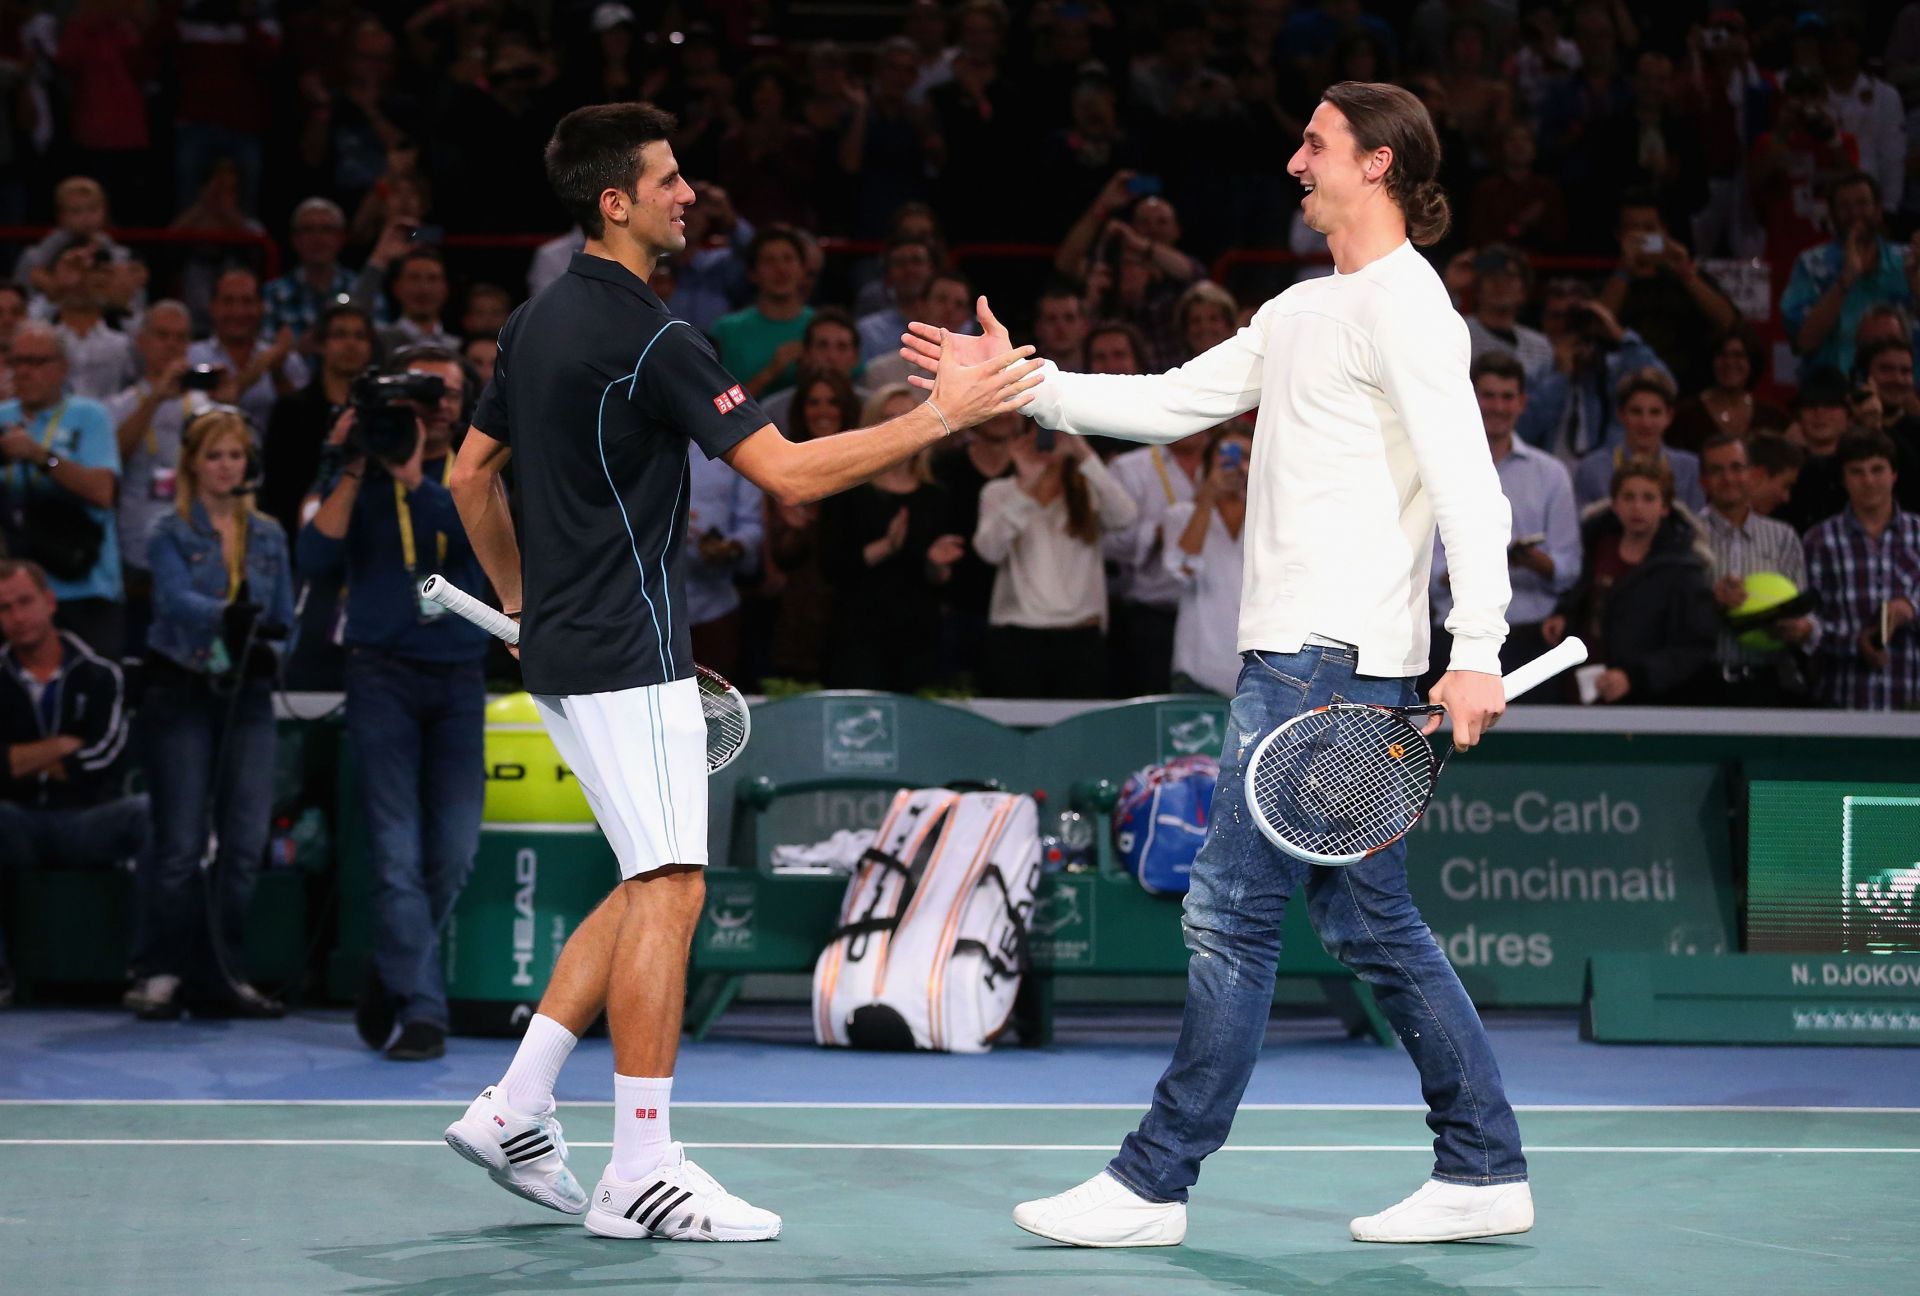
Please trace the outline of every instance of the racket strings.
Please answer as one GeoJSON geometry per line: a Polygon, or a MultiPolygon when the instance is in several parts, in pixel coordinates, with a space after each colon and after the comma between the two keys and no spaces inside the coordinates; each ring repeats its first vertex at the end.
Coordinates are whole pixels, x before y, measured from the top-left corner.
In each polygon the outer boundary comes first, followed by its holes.
{"type": "Polygon", "coordinates": [[[1285,840],[1313,854],[1338,857],[1362,855],[1403,835],[1423,811],[1436,769],[1432,748],[1414,727],[1395,713],[1368,707],[1336,707],[1304,717],[1287,727],[1265,750],[1251,780],[1257,809],[1285,840]]]}
{"type": "Polygon", "coordinates": [[[750,731],[745,703],[739,694],[725,679],[704,667],[696,667],[701,706],[707,729],[707,764],[709,771],[720,769],[745,745],[750,731]]]}

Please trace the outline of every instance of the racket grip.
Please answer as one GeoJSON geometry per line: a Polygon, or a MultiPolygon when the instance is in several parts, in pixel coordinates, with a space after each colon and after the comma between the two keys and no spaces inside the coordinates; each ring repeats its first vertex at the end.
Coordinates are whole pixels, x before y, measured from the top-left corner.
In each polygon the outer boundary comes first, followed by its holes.
{"type": "Polygon", "coordinates": [[[1555,676],[1575,667],[1586,661],[1588,654],[1585,644],[1578,637],[1569,637],[1554,648],[1524,664],[1502,679],[1506,700],[1511,701],[1555,676]]]}
{"type": "Polygon", "coordinates": [[[437,573],[423,580],[419,590],[421,596],[437,603],[510,645],[518,645],[520,636],[520,626],[509,617],[460,590],[437,573]]]}

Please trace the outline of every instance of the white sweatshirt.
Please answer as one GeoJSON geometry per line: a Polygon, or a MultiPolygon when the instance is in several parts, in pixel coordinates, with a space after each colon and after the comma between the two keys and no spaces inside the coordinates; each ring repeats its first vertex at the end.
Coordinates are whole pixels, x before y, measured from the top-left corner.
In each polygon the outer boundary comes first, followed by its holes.
{"type": "MultiPolygon", "coordinates": [[[[981,558],[997,567],[989,608],[989,623],[1039,629],[1072,628],[1096,619],[1104,632],[1109,617],[1100,543],[1089,544],[1070,535],[1064,494],[1043,505],[1022,490],[1013,476],[988,482],[981,491],[974,549],[981,558]]],[[[1137,519],[1137,506],[1097,457],[1090,455],[1078,464],[1103,532],[1131,527],[1137,519]]],[[[1064,470],[1076,471],[1070,462],[1064,470]]]]}
{"type": "Polygon", "coordinates": [[[1436,521],[1449,555],[1455,605],[1445,624],[1453,636],[1451,668],[1498,674],[1510,590],[1506,558],[1510,520],[1468,376],[1469,334],[1436,273],[1408,242],[1357,271],[1299,283],[1262,306],[1247,328],[1181,367],[1156,377],[1065,374],[1050,366],[1027,412],[1045,427],[1164,444],[1259,407],[1252,455],[1238,649],[1295,652],[1313,635],[1357,646],[1359,672],[1377,676],[1418,676],[1429,664],[1428,587],[1436,521]]]}

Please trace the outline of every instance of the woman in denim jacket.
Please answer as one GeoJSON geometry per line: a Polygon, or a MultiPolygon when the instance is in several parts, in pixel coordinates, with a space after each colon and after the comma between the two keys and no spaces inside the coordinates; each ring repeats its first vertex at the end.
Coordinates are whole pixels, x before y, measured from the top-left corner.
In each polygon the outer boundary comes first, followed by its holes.
{"type": "Polygon", "coordinates": [[[257,511],[244,490],[252,435],[240,414],[218,406],[194,418],[184,430],[175,511],[157,524],[148,547],[155,592],[143,716],[147,731],[147,773],[154,817],[153,875],[145,889],[154,972],[142,1018],[176,1018],[185,1007],[205,1016],[277,1016],[284,1010],[250,986],[243,976],[244,917],[268,842],[276,746],[271,687],[293,618],[290,558],[285,533],[274,519],[257,511]],[[214,889],[211,906],[199,872],[211,829],[217,829],[218,852],[208,884],[214,889]]]}

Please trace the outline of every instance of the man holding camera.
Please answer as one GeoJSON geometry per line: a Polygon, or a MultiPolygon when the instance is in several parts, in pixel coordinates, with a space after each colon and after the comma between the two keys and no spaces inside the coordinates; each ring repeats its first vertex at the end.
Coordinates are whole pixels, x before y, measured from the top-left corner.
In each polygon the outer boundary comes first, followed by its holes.
{"type": "Polygon", "coordinates": [[[1661,359],[1634,330],[1625,328],[1605,305],[1593,299],[1585,286],[1560,279],[1547,285],[1543,324],[1554,351],[1554,366],[1537,375],[1528,374],[1531,391],[1519,428],[1521,438],[1572,465],[1595,450],[1618,444],[1626,434],[1614,403],[1619,384],[1630,374],[1650,367],[1671,376],[1661,359]]]}
{"type": "Polygon", "coordinates": [[[224,372],[213,390],[216,401],[236,405],[246,416],[257,443],[266,428],[275,399],[303,388],[309,376],[306,364],[294,350],[296,338],[290,328],[282,325],[271,343],[263,343],[260,336],[264,311],[259,278],[250,270],[234,266],[219,275],[209,307],[214,335],[191,344],[187,358],[190,366],[215,368],[224,372]]]}
{"type": "Polygon", "coordinates": [[[1884,215],[1879,181],[1865,171],[1856,171],[1835,181],[1828,194],[1833,239],[1800,253],[1780,305],[1787,332],[1804,365],[1830,365],[1843,373],[1851,372],[1855,358],[1855,333],[1860,320],[1874,304],[1891,303],[1911,312],[1920,296],[1920,233],[1906,249],[1884,237],[1884,215]]]}
{"type": "Polygon", "coordinates": [[[185,305],[175,299],[153,303],[144,317],[134,342],[142,360],[143,377],[104,402],[114,425],[123,485],[118,506],[118,526],[127,608],[127,648],[134,655],[143,651],[152,607],[152,582],[147,543],[159,519],[173,511],[183,429],[188,420],[213,402],[208,391],[192,381],[213,374],[190,374],[185,358],[191,339],[191,316],[185,305]]]}
{"type": "Polygon", "coordinates": [[[392,1060],[428,1060],[444,1055],[448,1013],[437,935],[456,899],[476,851],[483,797],[484,658],[489,636],[419,595],[419,582],[437,571],[464,589],[484,589],[483,576],[446,484],[465,395],[464,371],[451,351],[418,347],[399,356],[397,372],[359,381],[329,440],[339,468],[322,473],[328,484],[298,540],[298,564],[305,577],[332,578],[346,568],[346,720],[374,865],[373,967],[356,1016],[356,1028],[370,1048],[386,1047],[397,1020],[401,1031],[385,1053],[392,1060]]]}

